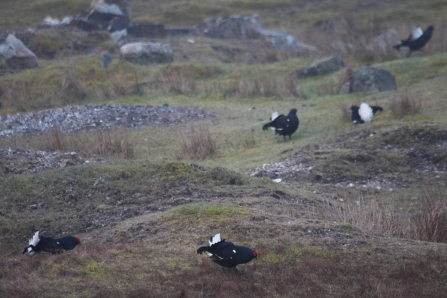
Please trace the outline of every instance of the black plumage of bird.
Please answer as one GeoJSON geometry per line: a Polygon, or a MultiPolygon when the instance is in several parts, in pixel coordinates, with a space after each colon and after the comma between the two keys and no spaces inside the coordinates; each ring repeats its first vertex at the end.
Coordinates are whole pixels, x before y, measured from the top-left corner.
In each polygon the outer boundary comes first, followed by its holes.
{"type": "Polygon", "coordinates": [[[420,27],[416,26],[413,27],[411,32],[407,40],[402,40],[397,44],[392,47],[399,51],[401,46],[402,47],[408,47],[409,49],[408,57],[410,56],[413,51],[415,51],[419,50],[424,47],[431,38],[434,30],[434,26],[430,25],[424,32],[420,27]]]}
{"type": "Polygon", "coordinates": [[[258,256],[258,253],[252,249],[243,246],[239,246],[235,245],[231,242],[226,242],[224,238],[222,241],[219,233],[209,238],[211,239],[209,241],[210,246],[204,246],[200,247],[197,251],[198,254],[202,254],[205,251],[209,253],[210,257],[214,262],[223,267],[232,268],[236,268],[237,265],[247,263],[258,256]]]}
{"type": "Polygon", "coordinates": [[[282,114],[276,117],[273,116],[276,112],[272,115],[271,119],[272,121],[264,125],[263,128],[264,131],[271,127],[275,129],[275,133],[283,136],[285,141],[286,136],[289,136],[289,140],[291,139],[291,135],[297,131],[299,124],[299,120],[296,114],[298,109],[294,108],[290,110],[289,114],[286,117],[282,114]]]}
{"type": "Polygon", "coordinates": [[[370,106],[366,103],[362,103],[359,107],[353,104],[352,104],[350,108],[352,112],[351,113],[351,120],[353,124],[359,124],[367,122],[372,122],[373,116],[379,111],[383,111],[383,108],[379,106],[370,106]]]}
{"type": "Polygon", "coordinates": [[[36,253],[46,252],[54,254],[58,254],[63,252],[67,250],[71,250],[75,248],[80,242],[80,238],[71,236],[67,236],[62,238],[56,239],[51,238],[53,237],[40,236],[38,230],[34,235],[29,241],[29,245],[24,249],[23,253],[24,255],[27,251],[30,255],[34,255],[36,253]]]}

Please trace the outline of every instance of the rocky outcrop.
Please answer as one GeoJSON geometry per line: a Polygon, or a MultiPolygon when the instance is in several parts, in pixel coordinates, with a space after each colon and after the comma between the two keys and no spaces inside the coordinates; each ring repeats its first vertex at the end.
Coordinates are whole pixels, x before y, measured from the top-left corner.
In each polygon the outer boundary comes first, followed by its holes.
{"type": "Polygon", "coordinates": [[[392,45],[396,43],[400,40],[400,36],[396,30],[395,29],[391,29],[374,38],[374,42],[377,47],[384,53],[385,53],[391,49],[392,49],[392,45]]]}
{"type": "Polygon", "coordinates": [[[355,71],[351,76],[349,80],[349,92],[351,93],[355,92],[368,91],[380,92],[392,90],[397,90],[395,78],[389,71],[382,69],[369,66],[362,66],[359,70],[355,71]]]}
{"type": "Polygon", "coordinates": [[[36,55],[30,50],[18,39],[13,35],[9,34],[4,41],[0,43],[0,53],[6,58],[6,62],[9,67],[15,69],[29,69],[38,67],[38,61],[36,55]]]}
{"type": "Polygon", "coordinates": [[[131,43],[121,46],[120,51],[121,57],[133,63],[143,65],[163,63],[168,63],[173,62],[173,54],[171,46],[168,44],[145,42],[134,42],[136,43],[131,43]]]}
{"type": "Polygon", "coordinates": [[[122,29],[124,30],[116,31],[110,34],[111,39],[118,45],[121,46],[127,43],[128,43],[127,32],[127,30],[126,29],[122,29]]]}
{"type": "Polygon", "coordinates": [[[90,9],[86,21],[98,25],[101,29],[113,32],[124,29],[129,25],[131,19],[127,18],[121,9],[117,4],[100,3],[90,9]]]}
{"type": "Polygon", "coordinates": [[[273,48],[284,51],[300,54],[305,50],[315,51],[316,49],[312,46],[301,43],[298,43],[292,35],[285,31],[279,30],[264,30],[261,21],[259,14],[246,17],[234,16],[226,18],[209,18],[197,25],[195,29],[198,35],[199,33],[211,38],[232,39],[246,40],[244,39],[265,39],[273,48]]]}
{"type": "Polygon", "coordinates": [[[334,57],[326,58],[322,60],[313,63],[307,67],[298,70],[292,74],[294,76],[298,78],[310,77],[311,76],[322,75],[332,73],[344,68],[344,62],[341,56],[335,56],[334,57]]]}

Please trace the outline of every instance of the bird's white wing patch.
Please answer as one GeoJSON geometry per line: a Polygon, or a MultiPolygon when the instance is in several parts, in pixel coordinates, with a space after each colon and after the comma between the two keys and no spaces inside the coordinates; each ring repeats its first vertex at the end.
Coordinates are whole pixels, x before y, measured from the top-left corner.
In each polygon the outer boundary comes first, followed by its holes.
{"type": "Polygon", "coordinates": [[[273,121],[278,117],[278,112],[276,111],[274,112],[273,112],[271,117],[270,120],[273,121]]]}
{"type": "Polygon", "coordinates": [[[221,241],[221,237],[219,232],[218,234],[217,234],[212,237],[211,238],[209,242],[210,244],[210,246],[221,241]]]}
{"type": "MultiPolygon", "coordinates": [[[[40,239],[39,235],[39,231],[36,231],[33,237],[29,239],[29,245],[31,245],[35,246],[39,243],[40,239]]],[[[31,255],[33,255],[35,253],[30,246],[28,249],[28,253],[31,255]]]]}
{"type": "Polygon", "coordinates": [[[373,117],[373,111],[371,107],[367,104],[366,103],[362,103],[360,106],[359,110],[358,112],[361,119],[365,122],[371,122],[373,117]]]}
{"type": "Polygon", "coordinates": [[[411,37],[410,40],[413,41],[417,39],[423,35],[423,30],[419,27],[418,26],[414,26],[412,29],[411,33],[411,37]]]}

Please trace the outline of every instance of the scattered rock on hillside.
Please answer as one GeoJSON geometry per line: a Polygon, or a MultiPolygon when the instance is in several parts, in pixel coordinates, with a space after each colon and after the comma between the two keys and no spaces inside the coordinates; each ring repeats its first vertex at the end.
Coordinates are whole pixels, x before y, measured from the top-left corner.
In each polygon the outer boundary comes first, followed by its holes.
{"type": "Polygon", "coordinates": [[[175,125],[208,118],[213,115],[201,109],[190,107],[173,107],[166,105],[161,106],[141,105],[102,105],[98,106],[82,106],[76,107],[70,106],[61,108],[45,110],[34,113],[28,113],[0,116],[0,137],[9,137],[21,134],[35,134],[55,129],[65,132],[70,132],[83,130],[106,129],[113,127],[138,127],[151,126],[156,127],[164,125],[175,125]]]}
{"type": "Polygon", "coordinates": [[[259,14],[246,17],[234,16],[226,18],[209,18],[198,24],[195,29],[199,33],[211,38],[232,39],[246,40],[247,39],[260,39],[262,38],[269,42],[275,49],[300,54],[305,50],[315,51],[315,47],[302,43],[298,43],[292,35],[285,31],[279,30],[264,30],[261,21],[259,14]]]}
{"type": "Polygon", "coordinates": [[[296,77],[299,78],[327,74],[332,73],[344,68],[344,62],[341,56],[335,56],[334,57],[326,58],[322,60],[313,63],[309,66],[298,70],[291,74],[296,77]]]}
{"type": "Polygon", "coordinates": [[[29,69],[38,67],[38,61],[36,55],[30,50],[18,39],[13,35],[9,34],[4,41],[5,42],[0,43],[0,53],[6,58],[6,62],[9,67],[15,69],[29,69]]]}
{"type": "Polygon", "coordinates": [[[92,0],[92,7],[89,12],[86,18],[86,21],[96,24],[102,29],[112,32],[119,30],[126,29],[130,22],[130,6],[128,0],[92,0]]]}
{"type": "Polygon", "coordinates": [[[124,30],[116,31],[110,34],[110,38],[114,41],[114,43],[120,46],[121,46],[128,43],[127,29],[122,29],[124,30]]]}
{"type": "Polygon", "coordinates": [[[168,63],[173,62],[173,53],[170,44],[164,43],[138,42],[133,43],[129,43],[121,46],[120,51],[121,57],[133,63],[143,65],[163,63],[168,63]]]}
{"type": "Polygon", "coordinates": [[[389,71],[382,69],[369,66],[362,66],[359,70],[355,71],[351,76],[349,81],[350,87],[350,93],[356,92],[369,91],[382,92],[392,90],[397,90],[395,78],[389,71]]]}

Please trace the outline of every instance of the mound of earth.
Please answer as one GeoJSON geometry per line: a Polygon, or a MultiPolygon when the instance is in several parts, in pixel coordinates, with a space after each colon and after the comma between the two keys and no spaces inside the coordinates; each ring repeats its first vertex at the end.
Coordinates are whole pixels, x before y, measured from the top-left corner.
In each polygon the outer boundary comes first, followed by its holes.
{"type": "Polygon", "coordinates": [[[351,186],[358,184],[368,187],[380,188],[385,187],[405,187],[409,185],[446,185],[447,171],[447,126],[437,123],[423,123],[421,124],[410,124],[388,128],[373,129],[362,127],[336,137],[332,140],[322,144],[309,145],[289,156],[278,161],[251,169],[246,173],[252,176],[265,177],[290,182],[303,182],[346,185],[351,186]]]}

